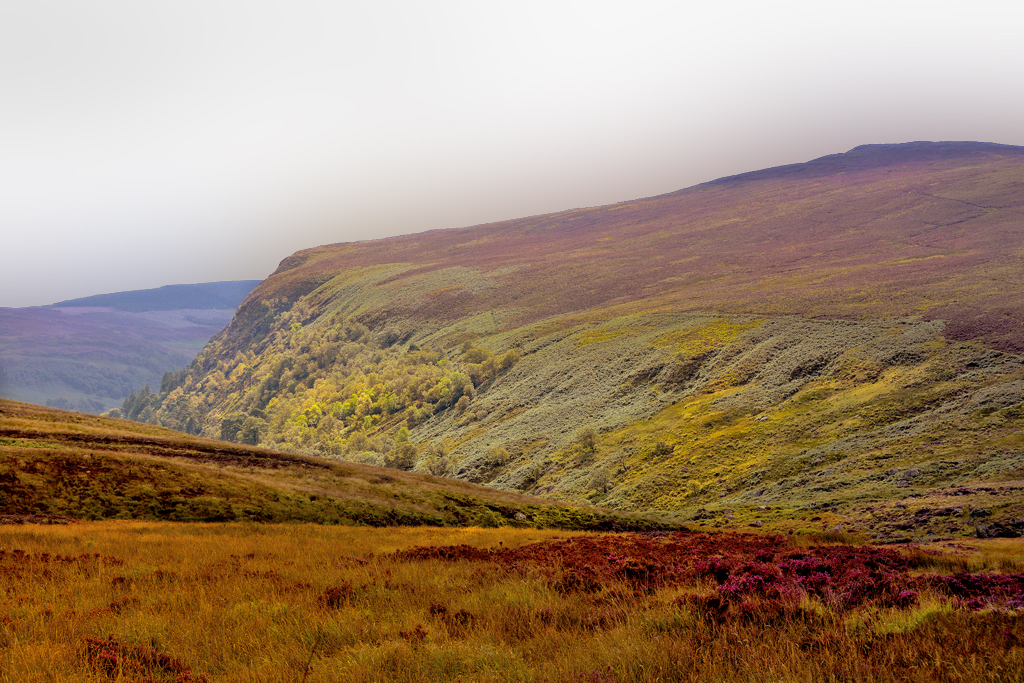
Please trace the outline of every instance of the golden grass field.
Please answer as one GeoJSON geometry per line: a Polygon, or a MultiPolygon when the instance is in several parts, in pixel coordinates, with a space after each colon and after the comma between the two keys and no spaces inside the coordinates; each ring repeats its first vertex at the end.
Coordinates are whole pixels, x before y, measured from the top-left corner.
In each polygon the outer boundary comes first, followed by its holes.
{"type": "MultiPolygon", "coordinates": [[[[620,574],[591,574],[570,555],[584,545],[602,562],[629,548],[660,549],[677,540],[692,544],[718,543],[720,557],[730,557],[729,543],[761,548],[769,540],[779,553],[891,553],[879,548],[823,544],[824,538],[691,533],[647,536],[501,528],[373,528],[251,523],[203,524],[127,521],[0,526],[0,682],[207,681],[211,682],[430,681],[533,681],[610,683],[675,681],[1024,681],[1024,626],[1015,608],[995,602],[974,608],[934,588],[922,587],[908,605],[899,606],[871,600],[845,606],[807,593],[784,611],[748,607],[714,611],[714,579],[656,582],[649,578],[669,566],[641,558],[623,562],[620,574]],[[461,546],[446,558],[437,555],[436,546],[461,546]],[[402,557],[393,553],[416,547],[434,546],[402,557]],[[476,557],[474,548],[498,551],[476,557]]],[[[1024,562],[1024,541],[1003,539],[899,550],[911,561],[907,580],[957,572],[1020,572],[1024,562]]]]}

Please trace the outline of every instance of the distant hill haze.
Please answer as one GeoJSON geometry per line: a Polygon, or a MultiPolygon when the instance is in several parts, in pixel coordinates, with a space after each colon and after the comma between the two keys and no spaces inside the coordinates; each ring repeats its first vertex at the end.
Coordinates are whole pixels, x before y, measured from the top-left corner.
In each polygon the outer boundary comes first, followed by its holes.
{"type": "MultiPolygon", "coordinates": [[[[492,224],[303,250],[289,257],[249,295],[228,327],[217,335],[173,386],[124,407],[129,418],[152,413],[154,422],[215,437],[436,473],[550,497],[722,522],[742,514],[814,517],[816,521],[867,524],[868,511],[911,495],[930,501],[957,485],[971,501],[978,487],[1024,480],[1024,372],[1019,355],[1024,346],[1024,148],[973,142],[867,145],[809,162],[725,178],[661,196],[492,224]]],[[[882,535],[905,532],[887,522],[875,528],[882,535]]],[[[924,514],[920,528],[946,523],[924,514]]],[[[906,517],[905,508],[892,508],[886,520],[906,517]]],[[[994,516],[1017,514],[1010,500],[994,516]]]]}
{"type": "Polygon", "coordinates": [[[175,285],[168,285],[157,288],[96,295],[54,303],[51,307],[108,307],[115,310],[136,312],[153,311],[228,309],[234,310],[260,282],[259,280],[243,280],[195,284],[175,285]]]}
{"type": "Polygon", "coordinates": [[[0,397],[96,413],[119,405],[132,391],[148,383],[158,388],[164,374],[185,367],[212,336],[230,321],[238,305],[259,282],[254,280],[168,286],[154,289],[98,295],[62,302],[46,307],[0,308],[0,397]]]}

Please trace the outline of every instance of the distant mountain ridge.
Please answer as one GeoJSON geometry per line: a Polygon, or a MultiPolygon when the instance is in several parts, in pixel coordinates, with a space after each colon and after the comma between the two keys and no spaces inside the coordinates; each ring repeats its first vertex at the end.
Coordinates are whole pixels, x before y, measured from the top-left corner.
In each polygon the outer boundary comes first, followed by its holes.
{"type": "Polygon", "coordinates": [[[117,406],[135,389],[147,384],[158,388],[165,374],[185,367],[208,340],[229,322],[236,307],[260,281],[233,281],[190,285],[172,285],[160,288],[91,296],[41,307],[0,308],[0,397],[49,405],[53,407],[97,413],[117,406]]]}
{"type": "Polygon", "coordinates": [[[116,310],[136,312],[193,309],[235,309],[261,281],[257,280],[244,280],[242,281],[224,281],[207,283],[166,285],[158,288],[95,295],[53,303],[50,307],[108,307],[116,310]]]}
{"type": "Polygon", "coordinates": [[[932,162],[956,159],[960,160],[997,155],[1016,157],[1024,156],[1024,146],[1020,146],[983,142],[938,142],[919,141],[915,142],[888,144],[868,144],[855,147],[847,152],[823,156],[807,162],[779,166],[720,178],[703,184],[707,186],[737,182],[792,177],[811,178],[890,167],[895,165],[932,162]]]}

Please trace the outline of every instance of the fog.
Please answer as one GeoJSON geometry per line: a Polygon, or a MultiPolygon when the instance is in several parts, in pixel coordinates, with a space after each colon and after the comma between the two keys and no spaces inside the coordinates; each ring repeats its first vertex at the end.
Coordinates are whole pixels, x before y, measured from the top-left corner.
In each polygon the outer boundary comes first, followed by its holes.
{"type": "Polygon", "coordinates": [[[100,293],[180,283],[263,278],[289,253],[312,246],[488,222],[660,194],[726,175],[814,158],[863,144],[920,140],[974,140],[1024,145],[1024,52],[1018,45],[1024,5],[1001,2],[728,2],[348,2],[37,0],[0,6],[0,306],[26,306],[100,293]]]}

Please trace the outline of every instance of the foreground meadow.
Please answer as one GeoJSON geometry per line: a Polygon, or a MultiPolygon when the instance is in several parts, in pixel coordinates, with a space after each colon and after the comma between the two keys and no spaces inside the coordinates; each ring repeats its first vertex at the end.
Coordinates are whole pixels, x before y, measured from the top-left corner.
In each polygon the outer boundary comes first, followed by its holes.
{"type": "Polygon", "coordinates": [[[1024,681],[1024,574],[1024,544],[1017,540],[974,541],[945,547],[889,549],[808,538],[722,533],[599,534],[515,529],[366,528],[290,525],[93,522],[54,526],[1,526],[0,540],[0,681],[300,682],[331,681],[529,681],[615,683],[630,681],[1024,681]]]}

